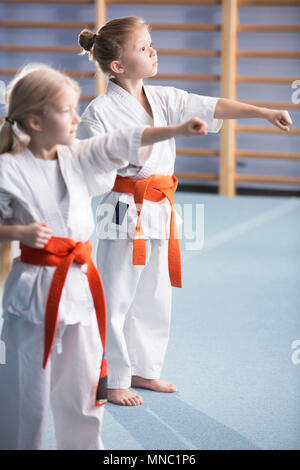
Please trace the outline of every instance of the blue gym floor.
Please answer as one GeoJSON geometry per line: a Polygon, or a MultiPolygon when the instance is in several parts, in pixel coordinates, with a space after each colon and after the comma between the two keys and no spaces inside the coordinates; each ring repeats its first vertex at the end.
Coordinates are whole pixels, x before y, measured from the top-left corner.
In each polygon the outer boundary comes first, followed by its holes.
{"type": "MultiPolygon", "coordinates": [[[[105,409],[103,440],[107,450],[212,449],[300,449],[300,364],[292,362],[292,343],[300,338],[300,241],[300,198],[240,196],[230,198],[216,195],[177,192],[176,204],[204,204],[204,219],[205,239],[204,248],[199,251],[186,251],[185,239],[182,243],[183,290],[174,289],[171,334],[162,377],[177,384],[178,392],[173,394],[162,394],[144,390],[138,390],[144,399],[144,406],[124,407],[108,404],[105,409]]],[[[56,449],[52,421],[50,416],[45,449],[56,449]]]]}
{"type": "MultiPolygon", "coordinates": [[[[300,365],[292,362],[292,342],[300,339],[300,198],[238,196],[231,198],[207,194],[176,192],[176,204],[204,204],[204,222],[205,242],[201,251],[186,251],[185,239],[182,243],[183,290],[173,289],[173,307],[171,333],[162,378],[175,382],[179,391],[174,394],[163,394],[139,389],[145,405],[134,407],[123,407],[111,404],[106,405],[103,429],[103,440],[107,450],[210,449],[300,449],[300,365]]],[[[50,422],[46,443],[46,449],[55,449],[53,430],[50,422]]]]}

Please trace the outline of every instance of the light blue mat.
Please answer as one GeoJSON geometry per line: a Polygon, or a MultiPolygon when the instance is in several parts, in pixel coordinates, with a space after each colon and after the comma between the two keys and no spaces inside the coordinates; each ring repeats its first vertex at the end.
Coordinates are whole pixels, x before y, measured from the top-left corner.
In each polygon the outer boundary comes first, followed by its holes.
{"type": "MultiPolygon", "coordinates": [[[[201,251],[186,251],[185,239],[182,243],[183,290],[174,289],[171,335],[162,377],[175,383],[178,389],[178,393],[167,395],[144,390],[139,391],[144,399],[144,405],[136,407],[121,407],[110,404],[106,406],[103,430],[103,440],[107,450],[142,449],[300,449],[300,365],[292,362],[292,342],[300,339],[300,241],[300,200],[295,198],[237,196],[230,198],[213,195],[178,192],[176,202],[182,204],[204,204],[205,245],[201,251]]],[[[55,449],[52,421],[50,416],[45,449],[55,449]]]]}

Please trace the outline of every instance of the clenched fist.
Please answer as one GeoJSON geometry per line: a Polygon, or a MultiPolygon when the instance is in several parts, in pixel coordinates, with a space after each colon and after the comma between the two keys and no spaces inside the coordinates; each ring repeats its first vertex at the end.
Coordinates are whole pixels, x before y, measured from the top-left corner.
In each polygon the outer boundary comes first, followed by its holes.
{"type": "Polygon", "coordinates": [[[19,240],[25,245],[29,246],[33,248],[37,248],[42,249],[46,245],[52,234],[52,230],[49,226],[44,223],[35,222],[35,223],[30,224],[22,227],[19,240]]]}

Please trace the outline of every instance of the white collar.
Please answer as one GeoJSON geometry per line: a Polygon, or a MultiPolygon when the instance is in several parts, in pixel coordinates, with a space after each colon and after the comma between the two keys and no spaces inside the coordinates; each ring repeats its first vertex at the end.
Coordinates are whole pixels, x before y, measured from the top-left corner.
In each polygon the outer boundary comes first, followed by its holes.
{"type": "MultiPolygon", "coordinates": [[[[127,103],[130,109],[134,109],[138,116],[144,117],[145,113],[149,120],[151,117],[139,101],[123,88],[112,81],[110,79],[107,84],[107,88],[106,93],[110,95],[115,95],[122,98],[123,102],[127,103]]],[[[151,95],[149,91],[145,85],[143,85],[143,89],[151,107],[153,115],[153,126],[155,121],[155,112],[153,103],[151,95]]]]}

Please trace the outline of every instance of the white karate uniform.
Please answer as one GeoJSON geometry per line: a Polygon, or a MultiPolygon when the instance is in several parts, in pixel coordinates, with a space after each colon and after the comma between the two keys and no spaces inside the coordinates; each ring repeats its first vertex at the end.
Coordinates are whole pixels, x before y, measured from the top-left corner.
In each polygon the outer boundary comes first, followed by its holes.
{"type": "MultiPolygon", "coordinates": [[[[95,407],[95,403],[102,353],[102,347],[91,294],[85,272],[80,265],[73,263],[68,273],[60,301],[56,341],[46,369],[42,369],[44,346],[44,317],[47,298],[55,267],[26,264],[15,258],[6,283],[3,298],[3,311],[4,321],[2,335],[6,350],[6,364],[0,365],[0,449],[42,449],[50,403],[53,411],[57,449],[103,449],[101,429],[104,407],[95,407]]],[[[143,127],[139,127],[125,130],[83,141],[76,140],[71,147],[58,146],[56,162],[39,161],[28,149],[18,155],[4,154],[0,155],[0,224],[25,225],[35,222],[44,222],[52,228],[52,235],[56,237],[69,237],[76,241],[87,241],[95,228],[91,206],[91,197],[96,194],[106,178],[106,173],[116,168],[126,166],[128,161],[139,166],[146,161],[138,153],[143,127]]]]}
{"type": "MultiPolygon", "coordinates": [[[[144,201],[141,218],[146,241],[146,254],[147,258],[145,266],[133,266],[132,259],[133,239],[137,220],[137,214],[133,195],[109,191],[114,183],[116,173],[136,179],[146,178],[154,174],[173,175],[176,153],[175,138],[154,144],[150,157],[141,169],[131,164],[125,168],[112,172],[102,192],[106,192],[97,211],[98,220],[97,235],[99,239],[97,253],[97,263],[105,288],[108,312],[107,348],[108,370],[108,388],[126,388],[130,386],[132,375],[137,375],[150,379],[156,379],[160,376],[169,336],[171,305],[171,289],[168,270],[168,243],[171,211],[169,202],[166,198],[160,202],[144,201]],[[120,211],[126,211],[125,217],[118,220],[110,206],[114,208],[121,203],[120,211]]],[[[218,97],[207,97],[189,93],[172,87],[154,86],[143,86],[152,110],[153,120],[139,102],[125,90],[110,80],[106,92],[91,102],[83,113],[77,136],[79,138],[85,138],[128,126],[135,126],[139,123],[146,125],[163,126],[180,123],[192,117],[197,116],[207,122],[207,131],[216,133],[221,129],[222,121],[213,117],[218,97]]],[[[141,148],[139,154],[146,154],[150,149],[141,148]]]]}

